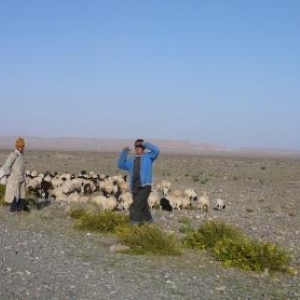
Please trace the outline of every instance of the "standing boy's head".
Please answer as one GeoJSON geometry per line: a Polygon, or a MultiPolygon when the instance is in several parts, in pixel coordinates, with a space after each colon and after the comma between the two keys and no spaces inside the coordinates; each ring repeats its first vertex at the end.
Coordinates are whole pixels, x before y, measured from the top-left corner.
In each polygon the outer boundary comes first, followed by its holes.
{"type": "Polygon", "coordinates": [[[135,150],[137,155],[141,155],[144,152],[145,148],[143,144],[144,140],[142,139],[137,139],[135,142],[135,150]]]}
{"type": "Polygon", "coordinates": [[[23,152],[23,151],[25,147],[25,140],[22,138],[18,138],[16,141],[15,146],[18,151],[23,152]]]}

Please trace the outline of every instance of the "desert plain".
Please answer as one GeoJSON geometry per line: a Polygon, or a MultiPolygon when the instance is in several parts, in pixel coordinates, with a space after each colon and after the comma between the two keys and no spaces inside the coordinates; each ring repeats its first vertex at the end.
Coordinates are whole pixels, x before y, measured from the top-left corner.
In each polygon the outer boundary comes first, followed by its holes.
{"type": "MultiPolygon", "coordinates": [[[[268,241],[281,245],[290,253],[292,258],[291,265],[295,270],[294,274],[269,274],[268,269],[263,273],[248,272],[233,268],[227,268],[204,252],[187,251],[180,257],[137,257],[111,252],[110,247],[115,242],[113,238],[90,233],[78,232],[73,229],[73,221],[66,216],[64,207],[52,204],[40,211],[32,211],[29,216],[19,217],[8,215],[8,207],[0,207],[0,250],[1,254],[0,277],[0,299],[300,299],[300,156],[283,155],[224,153],[206,153],[197,155],[161,153],[154,166],[154,187],[164,179],[171,181],[171,189],[180,189],[193,188],[199,196],[206,191],[210,201],[210,207],[207,213],[195,210],[162,211],[155,207],[153,213],[154,221],[168,230],[176,232],[180,225],[180,218],[190,218],[194,226],[199,226],[207,219],[220,219],[241,229],[252,238],[262,241],[268,241]],[[225,200],[226,208],[220,211],[213,209],[217,197],[225,200]]],[[[107,175],[127,174],[117,169],[116,163],[119,156],[119,152],[108,152],[28,150],[26,154],[26,170],[47,171],[61,173],[68,172],[76,174],[84,170],[107,175]]],[[[10,150],[0,150],[0,165],[3,164],[10,150]]]]}

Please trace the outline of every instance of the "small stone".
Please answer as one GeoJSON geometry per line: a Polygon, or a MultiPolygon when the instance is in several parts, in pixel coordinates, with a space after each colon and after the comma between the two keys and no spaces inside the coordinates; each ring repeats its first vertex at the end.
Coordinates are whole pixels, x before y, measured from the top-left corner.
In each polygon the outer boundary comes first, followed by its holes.
{"type": "Polygon", "coordinates": [[[112,245],[110,248],[110,252],[117,253],[117,252],[121,252],[129,250],[130,248],[129,246],[120,244],[115,244],[117,245],[112,245]]]}
{"type": "Polygon", "coordinates": [[[218,291],[224,291],[226,288],[226,286],[221,286],[214,288],[218,291]]]}

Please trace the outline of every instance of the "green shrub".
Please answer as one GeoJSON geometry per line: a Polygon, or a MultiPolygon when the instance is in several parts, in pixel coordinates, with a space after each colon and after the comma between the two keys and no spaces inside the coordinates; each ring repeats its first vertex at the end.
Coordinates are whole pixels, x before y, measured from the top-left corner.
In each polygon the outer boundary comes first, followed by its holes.
{"type": "Polygon", "coordinates": [[[190,219],[186,217],[181,217],[183,218],[178,219],[178,223],[182,224],[181,225],[179,228],[179,232],[182,233],[186,234],[187,233],[193,231],[193,227],[191,223],[191,220],[190,219]]]}
{"type": "Polygon", "coordinates": [[[243,236],[242,232],[235,228],[222,222],[214,221],[210,221],[205,223],[197,230],[192,231],[185,237],[184,241],[184,245],[188,247],[199,249],[208,249],[212,248],[221,240],[226,238],[239,239],[243,236]]]}
{"type": "Polygon", "coordinates": [[[199,175],[193,175],[192,178],[193,182],[197,182],[200,181],[199,175]]]}
{"type": "Polygon", "coordinates": [[[273,243],[267,242],[262,243],[248,239],[240,230],[221,222],[212,221],[205,223],[197,230],[192,231],[184,238],[184,246],[199,249],[207,249],[218,260],[223,262],[227,266],[237,266],[245,270],[262,271],[266,269],[273,271],[288,271],[289,269],[288,265],[291,259],[286,251],[273,243]]]}
{"type": "Polygon", "coordinates": [[[191,223],[184,223],[180,226],[179,231],[179,232],[185,234],[189,233],[193,231],[193,227],[192,227],[191,223]]]}
{"type": "Polygon", "coordinates": [[[1,184],[0,185],[0,206],[4,206],[8,204],[4,201],[5,196],[5,192],[6,186],[1,184]]]}
{"type": "Polygon", "coordinates": [[[202,184],[205,184],[209,179],[208,178],[204,178],[200,180],[201,185],[202,184]]]}
{"type": "Polygon", "coordinates": [[[87,213],[86,209],[82,208],[72,208],[69,213],[70,217],[73,219],[79,219],[87,213]]]}
{"type": "Polygon", "coordinates": [[[237,266],[245,270],[259,271],[263,271],[267,269],[271,271],[287,271],[290,260],[290,256],[282,249],[272,243],[267,242],[261,243],[248,239],[236,240],[228,239],[228,238],[218,242],[214,248],[212,252],[214,256],[228,266],[237,266]]]}
{"type": "Polygon", "coordinates": [[[128,223],[128,216],[127,216],[110,211],[92,212],[88,212],[83,209],[75,209],[70,211],[70,216],[76,220],[75,227],[76,229],[85,231],[89,231],[105,233],[113,233],[117,226],[124,225],[128,223]]]}
{"type": "Polygon", "coordinates": [[[196,174],[194,175],[192,175],[192,181],[195,182],[199,182],[201,184],[205,184],[208,180],[208,178],[200,178],[200,175],[196,174]]]}
{"type": "Polygon", "coordinates": [[[182,254],[182,250],[178,241],[175,234],[168,234],[162,231],[156,226],[151,224],[146,226],[138,226],[128,225],[123,227],[119,226],[116,230],[117,236],[121,239],[123,243],[129,246],[131,248],[126,252],[134,254],[144,254],[167,255],[178,255],[182,254]]]}

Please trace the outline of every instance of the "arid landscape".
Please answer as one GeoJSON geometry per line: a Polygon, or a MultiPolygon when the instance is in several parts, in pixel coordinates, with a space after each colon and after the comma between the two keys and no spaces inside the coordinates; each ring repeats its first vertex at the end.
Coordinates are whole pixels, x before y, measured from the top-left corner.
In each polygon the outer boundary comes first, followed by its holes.
{"type": "MultiPolygon", "coordinates": [[[[192,154],[172,154],[162,152],[154,166],[154,186],[165,179],[171,182],[173,189],[193,188],[199,195],[205,190],[210,198],[210,207],[208,213],[194,210],[184,210],[169,212],[154,209],[153,214],[155,222],[170,231],[178,231],[180,218],[190,218],[196,227],[208,219],[220,219],[228,223],[239,227],[250,237],[263,241],[270,241],[285,247],[292,257],[291,265],[296,270],[295,274],[269,274],[267,270],[262,274],[226,268],[204,252],[199,253],[189,252],[178,258],[129,257],[125,255],[110,253],[109,247],[113,242],[112,238],[72,231],[72,222],[64,213],[64,208],[54,203],[40,211],[32,211],[28,217],[13,217],[8,215],[6,207],[0,208],[1,258],[1,299],[244,299],[300,299],[299,275],[300,267],[300,157],[288,155],[252,155],[224,153],[191,155],[192,154]],[[226,206],[224,210],[218,211],[213,209],[216,198],[224,199],[226,206]]],[[[26,150],[26,169],[41,172],[68,172],[76,174],[84,170],[107,175],[126,174],[117,169],[116,162],[120,153],[95,151],[26,150]]],[[[0,150],[0,166],[4,162],[10,150],[0,150]]]]}

